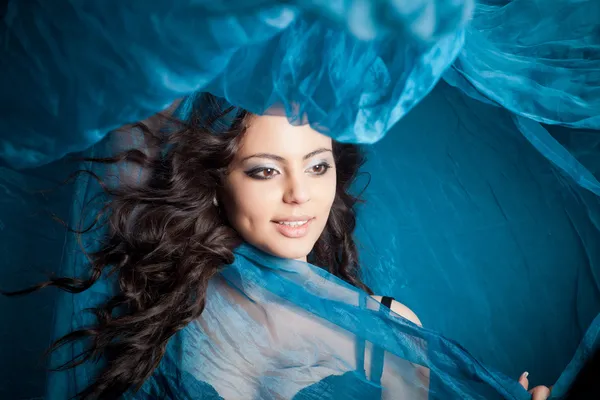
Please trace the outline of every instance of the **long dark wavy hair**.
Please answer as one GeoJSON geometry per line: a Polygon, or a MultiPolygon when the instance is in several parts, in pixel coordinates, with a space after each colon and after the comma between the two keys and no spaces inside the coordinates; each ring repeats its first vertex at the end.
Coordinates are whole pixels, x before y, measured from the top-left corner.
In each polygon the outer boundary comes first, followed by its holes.
{"type": "MultiPolygon", "coordinates": [[[[51,285],[72,293],[80,293],[90,288],[106,273],[116,274],[120,291],[104,304],[93,310],[97,321],[95,325],[72,332],[57,340],[49,349],[48,354],[67,343],[82,341],[89,345],[83,355],[56,369],[63,370],[101,359],[107,363],[91,385],[75,396],[80,399],[114,399],[131,389],[137,390],[159,365],[169,339],[202,313],[205,306],[208,283],[221,267],[234,261],[233,251],[243,241],[213,202],[253,115],[233,107],[223,108],[215,97],[204,93],[196,102],[190,118],[183,123],[163,114],[161,129],[152,129],[141,123],[136,125],[158,149],[154,157],[136,149],[127,150],[109,158],[91,158],[92,162],[110,164],[126,161],[138,164],[150,173],[148,179],[138,185],[125,185],[115,188],[104,187],[108,200],[96,221],[107,224],[106,236],[99,249],[90,255],[90,276],[86,278],[55,278],[10,295],[26,294],[51,285]],[[165,134],[165,126],[169,126],[170,134],[165,134]]],[[[336,194],[327,224],[309,257],[309,261],[372,295],[371,290],[360,280],[357,250],[353,237],[356,220],[355,208],[358,198],[349,193],[349,189],[364,161],[361,151],[355,145],[333,142],[337,179],[336,194]]]]}

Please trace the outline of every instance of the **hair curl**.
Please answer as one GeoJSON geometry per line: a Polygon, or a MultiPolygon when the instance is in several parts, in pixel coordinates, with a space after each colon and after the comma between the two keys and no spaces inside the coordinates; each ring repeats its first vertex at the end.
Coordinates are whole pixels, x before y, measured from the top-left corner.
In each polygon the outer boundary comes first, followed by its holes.
{"type": "MultiPolygon", "coordinates": [[[[74,331],[57,340],[47,352],[51,352],[68,343],[83,340],[91,344],[83,354],[57,369],[62,370],[102,358],[108,363],[91,385],[74,397],[81,399],[99,398],[106,399],[117,398],[131,388],[138,389],[159,365],[169,339],[202,313],[205,306],[208,282],[223,266],[234,261],[234,249],[243,241],[214,205],[213,201],[240,143],[251,114],[244,111],[234,117],[233,124],[224,128],[222,120],[230,117],[233,108],[222,110],[214,96],[204,94],[201,103],[210,107],[195,107],[190,120],[184,123],[163,115],[164,122],[179,127],[170,135],[149,129],[145,124],[136,124],[158,148],[166,151],[152,157],[134,148],[109,158],[92,158],[87,160],[99,163],[111,164],[124,161],[139,164],[149,172],[149,179],[137,186],[127,185],[113,189],[103,186],[109,198],[106,208],[101,211],[109,228],[100,249],[90,254],[91,272],[88,279],[54,278],[19,292],[5,293],[10,295],[27,294],[50,285],[75,294],[87,290],[107,272],[116,274],[120,292],[93,311],[98,321],[94,326],[74,331]]],[[[357,250],[353,237],[356,220],[355,209],[358,199],[348,191],[365,159],[357,146],[333,141],[333,148],[337,177],[337,190],[328,221],[309,258],[310,262],[325,269],[347,282],[372,294],[369,288],[360,280],[357,250]]]]}

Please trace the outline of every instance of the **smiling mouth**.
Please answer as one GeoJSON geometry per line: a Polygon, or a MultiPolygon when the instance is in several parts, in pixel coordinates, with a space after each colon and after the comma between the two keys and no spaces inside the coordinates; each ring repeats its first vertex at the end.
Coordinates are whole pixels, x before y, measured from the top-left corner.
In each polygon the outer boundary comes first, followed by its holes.
{"type": "Polygon", "coordinates": [[[298,239],[303,237],[308,234],[311,223],[314,219],[313,217],[300,217],[303,219],[289,220],[274,220],[272,221],[275,225],[277,231],[282,235],[288,238],[298,239]]]}
{"type": "Polygon", "coordinates": [[[277,224],[282,225],[294,227],[297,227],[302,226],[309,222],[309,219],[305,220],[299,221],[278,221],[280,222],[275,221],[277,224]]]}

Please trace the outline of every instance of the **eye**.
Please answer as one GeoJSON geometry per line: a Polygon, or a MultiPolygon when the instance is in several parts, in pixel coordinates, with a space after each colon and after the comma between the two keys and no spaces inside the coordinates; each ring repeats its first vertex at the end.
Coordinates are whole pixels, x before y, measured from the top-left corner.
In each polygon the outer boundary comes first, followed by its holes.
{"type": "Polygon", "coordinates": [[[280,174],[280,172],[273,168],[267,168],[261,167],[246,172],[246,174],[250,177],[255,179],[266,180],[273,178],[275,176],[280,174]]]}
{"type": "Polygon", "coordinates": [[[316,175],[324,175],[331,167],[328,163],[324,162],[315,165],[309,168],[308,170],[311,174],[316,175]]]}

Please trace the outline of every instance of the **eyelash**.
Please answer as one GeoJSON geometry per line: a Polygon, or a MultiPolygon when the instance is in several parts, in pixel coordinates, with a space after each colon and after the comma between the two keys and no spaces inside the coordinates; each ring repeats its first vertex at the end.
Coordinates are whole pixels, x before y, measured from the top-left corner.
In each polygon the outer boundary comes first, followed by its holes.
{"type": "Polygon", "coordinates": [[[320,176],[325,174],[331,167],[332,166],[328,163],[326,162],[322,162],[320,163],[315,165],[310,168],[321,167],[323,167],[323,171],[318,173],[315,173],[316,176],[320,176]]]}
{"type": "MultiPolygon", "coordinates": [[[[261,180],[270,180],[275,176],[281,173],[274,168],[259,167],[245,172],[247,176],[248,176],[254,179],[261,180]],[[257,174],[265,171],[272,171],[277,173],[269,177],[262,177],[257,174]]],[[[326,162],[322,162],[311,167],[311,168],[322,167],[324,168],[322,172],[317,172],[313,174],[316,176],[321,176],[325,174],[331,168],[330,164],[326,162]]]]}

